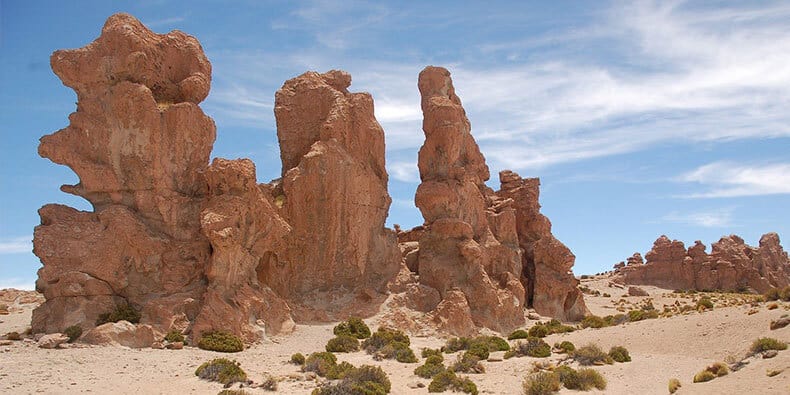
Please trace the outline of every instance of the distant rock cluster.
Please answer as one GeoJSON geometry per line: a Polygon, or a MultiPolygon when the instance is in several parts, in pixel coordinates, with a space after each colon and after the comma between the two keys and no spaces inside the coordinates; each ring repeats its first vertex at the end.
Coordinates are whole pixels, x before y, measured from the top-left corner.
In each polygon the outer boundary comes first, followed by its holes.
{"type": "Polygon", "coordinates": [[[524,307],[533,306],[539,313],[567,320],[581,319],[587,311],[571,269],[575,259],[570,250],[551,235],[551,223],[539,211],[537,179],[523,179],[511,171],[500,172],[500,192],[488,189],[489,170],[470,132],[470,126],[446,69],[427,67],[419,77],[426,141],[419,154],[421,181],[415,200],[426,221],[422,227],[398,234],[384,226],[391,200],[388,194],[383,131],[374,116],[372,96],[348,91],[352,76],[337,69],[323,74],[309,72],[287,81],[275,95],[275,113],[282,164],[282,177],[269,183],[257,184],[255,165],[249,159],[208,159],[217,133],[214,122],[197,105],[208,95],[212,68],[196,38],[177,31],[162,35],[153,33],[132,16],[117,13],[108,19],[99,38],[84,48],[54,52],[50,65],[66,86],[75,89],[79,102],[68,127],[41,139],[39,155],[70,167],[81,182],[60,188],[90,201],[94,211],[86,212],[53,203],[40,208],[41,223],[34,233],[34,252],[43,263],[36,286],[47,300],[33,312],[32,330],[38,333],[59,332],[72,325],[91,329],[100,315],[126,303],[141,312],[141,324],[162,332],[174,330],[197,334],[220,328],[254,341],[267,334],[288,333],[296,322],[333,321],[353,315],[372,316],[390,292],[398,288],[414,309],[431,314],[438,328],[457,333],[484,327],[504,332],[524,323],[524,307]]]}
{"type": "Polygon", "coordinates": [[[618,281],[628,284],[652,285],[669,289],[696,290],[749,291],[763,293],[772,288],[780,288],[790,285],[790,260],[780,244],[779,236],[775,233],[767,233],[761,237],[758,248],[746,245],[743,239],[735,235],[723,237],[717,242],[712,244],[711,254],[706,253],[706,246],[699,241],[687,249],[681,241],[671,240],[663,235],[655,241],[651,250],[645,255],[646,263],[642,261],[641,255],[637,253],[626,262],[616,264],[614,274],[618,281]]]}

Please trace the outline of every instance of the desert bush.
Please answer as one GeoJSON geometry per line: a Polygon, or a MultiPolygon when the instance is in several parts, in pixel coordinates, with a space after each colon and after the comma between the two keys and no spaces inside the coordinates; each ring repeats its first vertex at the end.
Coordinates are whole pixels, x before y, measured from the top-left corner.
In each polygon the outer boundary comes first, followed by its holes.
{"type": "Polygon", "coordinates": [[[608,325],[603,318],[594,315],[590,315],[583,318],[580,324],[582,328],[602,328],[608,325]]]}
{"type": "Polygon", "coordinates": [[[625,323],[629,321],[628,317],[624,314],[616,314],[614,315],[608,315],[604,317],[603,316],[604,323],[605,321],[605,326],[612,326],[619,325],[625,323]]]}
{"type": "Polygon", "coordinates": [[[267,391],[277,391],[278,387],[278,381],[275,377],[271,376],[266,376],[265,378],[259,386],[261,388],[267,391]]]}
{"type": "Polygon", "coordinates": [[[513,349],[509,351],[505,354],[505,358],[510,358],[516,356],[527,356],[539,358],[544,358],[551,355],[551,347],[546,342],[539,338],[530,337],[523,341],[517,342],[513,349]]]}
{"type": "Polygon", "coordinates": [[[242,389],[224,389],[217,394],[218,395],[251,395],[251,393],[246,391],[242,389]]]}
{"type": "Polygon", "coordinates": [[[456,352],[462,350],[468,350],[474,347],[485,348],[489,351],[506,351],[510,349],[510,346],[505,339],[495,336],[479,336],[474,338],[460,337],[448,339],[447,344],[441,349],[446,353],[456,352]]]}
{"type": "Polygon", "coordinates": [[[424,358],[428,358],[431,356],[438,356],[442,358],[443,361],[443,356],[441,350],[437,349],[423,348],[421,352],[421,357],[424,358]]]}
{"type": "Polygon", "coordinates": [[[610,349],[608,354],[615,362],[619,362],[621,363],[626,362],[630,362],[631,358],[628,351],[625,347],[619,346],[615,346],[610,349]]]}
{"type": "Polygon", "coordinates": [[[139,323],[141,317],[141,313],[128,303],[126,304],[116,306],[113,311],[100,314],[96,322],[96,326],[111,322],[116,322],[124,320],[133,323],[139,323]]]}
{"type": "Polygon", "coordinates": [[[760,338],[754,341],[750,349],[750,356],[764,351],[771,350],[775,350],[779,351],[787,349],[787,345],[785,342],[777,340],[778,339],[763,337],[765,338],[760,338]]]}
{"type": "Polygon", "coordinates": [[[468,350],[464,353],[464,357],[473,357],[479,360],[487,360],[490,354],[489,349],[487,344],[481,342],[477,342],[472,344],[468,350]]]}
{"type": "Polygon", "coordinates": [[[535,337],[542,338],[548,335],[549,333],[549,329],[544,325],[540,324],[536,324],[529,329],[528,334],[531,337],[535,337]]]}
{"type": "Polygon", "coordinates": [[[487,346],[489,351],[509,351],[510,347],[509,343],[504,339],[500,337],[496,336],[485,336],[483,337],[478,337],[477,339],[485,338],[483,340],[487,346]]]}
{"type": "Polygon", "coordinates": [[[563,341],[554,345],[555,349],[558,349],[563,353],[569,354],[575,350],[575,346],[572,342],[568,341],[563,341]]]}
{"type": "Polygon", "coordinates": [[[358,339],[365,339],[370,337],[371,333],[370,329],[363,320],[357,317],[352,317],[345,321],[340,323],[334,327],[333,332],[336,336],[346,335],[354,337],[358,339]]]}
{"type": "Polygon", "coordinates": [[[164,340],[171,343],[178,342],[184,342],[185,339],[183,335],[180,331],[176,330],[170,330],[164,338],[164,340]]]}
{"type": "Polygon", "coordinates": [[[223,384],[231,384],[235,382],[243,382],[247,380],[247,374],[240,368],[240,364],[236,361],[223,358],[218,358],[204,363],[197,368],[195,372],[195,375],[204,380],[219,382],[223,384]]]}
{"type": "Polygon", "coordinates": [[[472,339],[465,337],[457,337],[455,338],[451,338],[447,340],[446,344],[442,347],[442,351],[446,353],[451,353],[456,352],[461,350],[465,350],[469,348],[471,344],[472,339]]]}
{"type": "Polygon", "coordinates": [[[300,365],[300,366],[305,364],[305,356],[300,353],[296,353],[291,355],[290,361],[291,363],[296,365],[300,365]]]}
{"type": "Polygon", "coordinates": [[[725,363],[719,362],[717,362],[707,367],[706,370],[709,371],[718,377],[724,376],[728,374],[729,373],[729,369],[725,363]]]}
{"type": "Polygon", "coordinates": [[[580,364],[586,366],[590,365],[611,364],[613,363],[612,358],[595,344],[589,344],[573,351],[572,358],[580,364]]]}
{"type": "Polygon", "coordinates": [[[391,383],[386,374],[381,368],[367,365],[363,365],[358,368],[352,368],[345,373],[340,382],[328,383],[323,386],[316,389],[311,393],[314,395],[384,395],[390,392],[391,388],[391,383]]]}
{"type": "Polygon", "coordinates": [[[360,346],[359,341],[356,337],[348,335],[339,335],[329,340],[325,347],[326,351],[331,352],[354,352],[359,350],[360,346]]]}
{"type": "Polygon", "coordinates": [[[716,375],[711,372],[707,370],[702,370],[704,371],[699,372],[693,377],[693,381],[694,383],[705,382],[710,381],[716,378],[716,375]]]}
{"type": "Polygon", "coordinates": [[[467,353],[461,356],[458,356],[456,360],[448,369],[454,372],[471,373],[485,373],[485,369],[480,360],[475,355],[467,353]]]}
{"type": "Polygon", "coordinates": [[[680,382],[677,378],[673,378],[669,380],[668,385],[668,390],[670,394],[674,394],[681,386],[680,382]]]}
{"type": "Polygon", "coordinates": [[[548,395],[556,393],[560,390],[560,380],[558,374],[551,372],[541,372],[529,375],[522,385],[523,391],[525,395],[548,395]]]}
{"type": "Polygon", "coordinates": [[[454,372],[447,370],[434,376],[428,387],[428,392],[434,393],[437,392],[442,392],[450,390],[467,393],[474,395],[479,394],[475,384],[467,378],[458,377],[454,372]]]}
{"type": "Polygon", "coordinates": [[[558,319],[552,319],[545,324],[549,330],[549,334],[562,333],[567,333],[572,332],[576,330],[576,328],[572,326],[562,324],[558,319]]]}
{"type": "Polygon", "coordinates": [[[706,297],[703,297],[698,300],[696,305],[698,309],[700,308],[709,309],[713,309],[714,305],[712,301],[709,297],[705,296],[706,297]]]}
{"type": "Polygon", "coordinates": [[[407,347],[410,343],[410,338],[401,331],[383,327],[379,327],[378,330],[362,343],[362,347],[368,353],[372,354],[391,343],[396,342],[405,344],[407,347]]]}
{"type": "Polygon", "coordinates": [[[445,370],[443,363],[443,357],[440,355],[429,355],[424,364],[414,369],[414,374],[420,377],[428,379],[445,370]]]}
{"type": "Polygon", "coordinates": [[[790,286],[787,286],[783,288],[782,289],[779,293],[779,298],[784,301],[790,301],[790,286]]]}
{"type": "Polygon", "coordinates": [[[374,359],[394,359],[399,362],[406,363],[416,363],[417,359],[410,347],[405,343],[400,342],[392,342],[386,345],[374,353],[374,359]]]}
{"type": "Polygon", "coordinates": [[[354,369],[353,365],[346,362],[343,362],[337,365],[337,358],[330,352],[314,352],[307,357],[305,362],[302,367],[302,371],[307,372],[314,372],[318,375],[333,380],[343,378],[348,371],[354,369]]]}
{"type": "Polygon", "coordinates": [[[526,339],[529,335],[527,331],[520,329],[514,331],[509,335],[507,339],[510,340],[522,339],[526,339]]]}
{"type": "Polygon", "coordinates": [[[593,369],[585,368],[575,370],[567,366],[561,366],[555,370],[561,383],[568,389],[586,391],[595,388],[601,390],[606,388],[606,379],[593,369]]]}
{"type": "Polygon", "coordinates": [[[230,333],[222,331],[211,331],[202,334],[199,338],[197,344],[198,347],[205,350],[230,353],[243,351],[244,345],[240,338],[230,333]]]}
{"type": "Polygon", "coordinates": [[[77,340],[82,335],[83,331],[83,329],[78,325],[73,325],[66,328],[63,333],[68,337],[69,337],[69,343],[71,343],[77,340]]]}

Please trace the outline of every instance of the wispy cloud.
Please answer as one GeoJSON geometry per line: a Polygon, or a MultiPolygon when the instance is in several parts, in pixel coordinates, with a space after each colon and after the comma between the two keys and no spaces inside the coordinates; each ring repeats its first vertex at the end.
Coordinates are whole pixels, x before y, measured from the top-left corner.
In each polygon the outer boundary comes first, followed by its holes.
{"type": "Polygon", "coordinates": [[[416,162],[389,162],[387,165],[387,170],[390,176],[391,177],[399,181],[410,183],[420,183],[420,177],[416,162]]]}
{"type": "Polygon", "coordinates": [[[720,198],[782,194],[790,194],[790,163],[758,164],[754,165],[742,164],[724,161],[720,161],[704,165],[692,171],[678,177],[678,181],[698,184],[705,187],[705,191],[689,194],[682,197],[697,198],[720,198]]]}
{"type": "Polygon", "coordinates": [[[11,277],[13,278],[6,278],[0,279],[0,289],[6,289],[11,288],[21,290],[35,290],[35,279],[29,278],[11,277]]]}
{"type": "Polygon", "coordinates": [[[150,28],[155,28],[164,26],[168,26],[182,22],[187,19],[183,16],[178,16],[174,17],[165,18],[151,21],[145,21],[144,24],[150,28]]]}
{"type": "Polygon", "coordinates": [[[33,249],[31,236],[23,236],[21,237],[16,237],[10,238],[0,239],[0,254],[7,254],[30,253],[33,249]]]}
{"type": "Polygon", "coordinates": [[[705,211],[699,211],[687,213],[682,213],[674,211],[662,217],[660,222],[678,223],[687,225],[712,228],[733,227],[733,219],[734,207],[723,208],[705,211]]]}

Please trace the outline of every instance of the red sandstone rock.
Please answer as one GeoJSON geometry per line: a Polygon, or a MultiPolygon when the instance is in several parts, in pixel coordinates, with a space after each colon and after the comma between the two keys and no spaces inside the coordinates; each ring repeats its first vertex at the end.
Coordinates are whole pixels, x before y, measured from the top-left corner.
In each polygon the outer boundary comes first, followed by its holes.
{"type": "Polygon", "coordinates": [[[670,289],[718,290],[733,291],[747,289],[762,293],[772,287],[782,287],[790,285],[790,260],[780,244],[777,233],[768,233],[761,238],[759,248],[747,246],[742,238],[734,235],[724,237],[712,245],[712,250],[710,254],[705,253],[705,245],[698,241],[686,251],[682,242],[669,240],[666,236],[662,236],[655,242],[651,251],[646,254],[647,264],[619,268],[616,273],[623,283],[653,285],[670,289]]]}
{"type": "Polygon", "coordinates": [[[83,335],[81,341],[91,344],[100,345],[107,345],[124,346],[132,348],[146,348],[151,347],[156,338],[160,338],[161,334],[155,332],[153,328],[149,325],[139,324],[133,324],[127,321],[120,321],[112,323],[106,323],[92,329],[83,335]]]}

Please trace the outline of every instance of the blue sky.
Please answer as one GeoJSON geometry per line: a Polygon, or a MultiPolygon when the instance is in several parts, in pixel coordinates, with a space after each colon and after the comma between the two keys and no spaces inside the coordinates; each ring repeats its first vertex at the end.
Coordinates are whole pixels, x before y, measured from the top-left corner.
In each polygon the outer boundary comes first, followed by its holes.
{"type": "Polygon", "coordinates": [[[773,230],[790,241],[790,5],[786,2],[598,2],[492,1],[469,5],[465,2],[289,1],[187,1],[81,1],[77,7],[62,1],[1,1],[0,6],[0,225],[0,287],[32,287],[40,261],[30,252],[33,227],[40,223],[36,209],[53,201],[88,210],[87,202],[59,191],[59,185],[77,183],[77,177],[67,168],[37,157],[38,138],[68,125],[67,115],[75,109],[76,96],[49,69],[49,55],[56,49],[82,47],[97,37],[106,18],[114,12],[130,12],[158,33],[178,29],[198,37],[213,66],[212,92],[201,108],[217,122],[218,135],[212,156],[229,158],[248,157],[255,161],[261,183],[279,176],[280,166],[272,104],[275,92],[285,80],[310,70],[344,69],[353,75],[352,91],[370,91],[375,101],[377,118],[385,130],[392,205],[388,222],[411,228],[423,221],[412,200],[418,183],[417,152],[423,141],[417,75],[426,64],[448,67],[472,124],[472,130],[495,177],[488,184],[498,189],[497,171],[511,168],[525,177],[541,177],[543,211],[553,222],[555,235],[577,254],[576,274],[601,272],[636,251],[646,252],[661,233],[688,243],[698,239],[708,244],[732,232],[754,245],[762,234],[773,230]]]}

